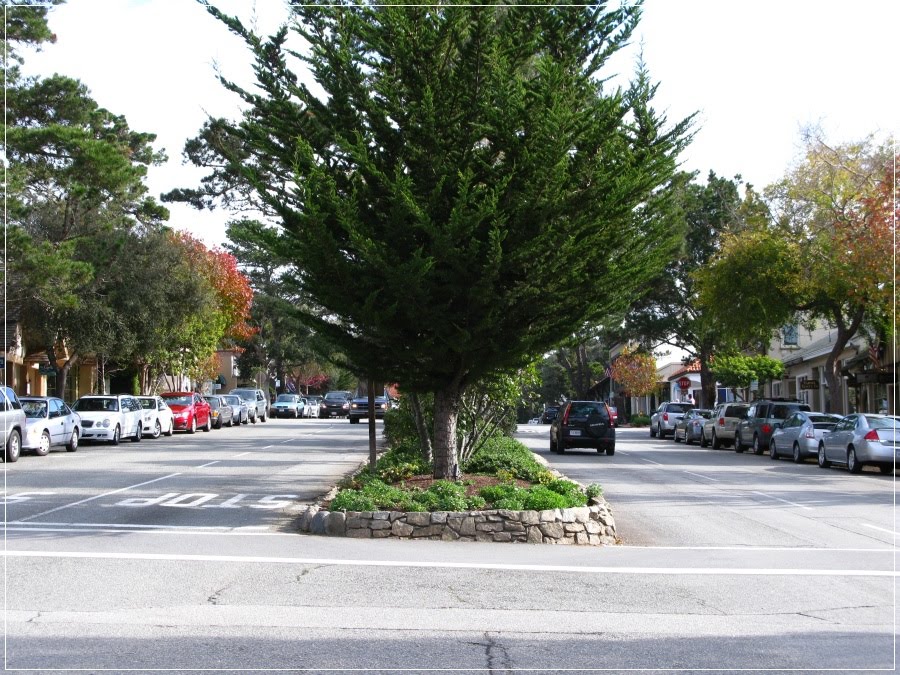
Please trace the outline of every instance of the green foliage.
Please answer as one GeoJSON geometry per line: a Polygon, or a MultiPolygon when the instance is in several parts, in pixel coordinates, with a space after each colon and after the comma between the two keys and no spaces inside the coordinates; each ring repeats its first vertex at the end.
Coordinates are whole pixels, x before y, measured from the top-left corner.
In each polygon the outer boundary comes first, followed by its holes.
{"type": "Polygon", "coordinates": [[[570,481],[557,480],[546,485],[538,485],[527,488],[519,488],[512,484],[504,484],[484,487],[478,493],[491,508],[517,510],[538,510],[584,506],[587,502],[587,497],[577,484],[570,481]]]}
{"type": "Polygon", "coordinates": [[[603,493],[602,486],[596,483],[591,483],[585,490],[585,496],[589,499],[600,497],[603,493]]]}
{"type": "Polygon", "coordinates": [[[722,385],[729,387],[747,388],[754,380],[762,382],[780,378],[784,371],[784,364],[780,361],[764,355],[747,356],[738,354],[739,355],[717,355],[711,365],[711,371],[722,385]]]}
{"type": "Polygon", "coordinates": [[[518,478],[531,481],[537,480],[546,470],[541,464],[537,462],[529,449],[518,441],[507,437],[498,437],[487,440],[462,468],[468,473],[480,473],[490,475],[497,475],[497,471],[506,470],[518,478]]]}
{"type": "Polygon", "coordinates": [[[649,426],[650,422],[650,417],[646,415],[638,413],[631,416],[630,421],[631,426],[636,427],[640,427],[649,426]]]}

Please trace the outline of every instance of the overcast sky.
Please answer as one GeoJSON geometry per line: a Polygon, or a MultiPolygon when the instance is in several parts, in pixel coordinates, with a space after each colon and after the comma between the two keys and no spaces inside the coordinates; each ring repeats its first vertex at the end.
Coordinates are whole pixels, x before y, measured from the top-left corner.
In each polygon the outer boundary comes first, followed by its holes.
{"type": "MultiPolygon", "coordinates": [[[[834,143],[860,139],[870,133],[893,138],[900,128],[896,87],[896,46],[900,4],[895,0],[857,0],[853,3],[824,0],[648,0],[630,52],[617,56],[612,71],[630,76],[639,46],[654,80],[660,82],[656,108],[666,110],[671,121],[698,112],[697,138],[681,158],[686,169],[744,179],[760,188],[780,178],[796,156],[802,127],[819,123],[834,143]]],[[[238,103],[216,82],[213,64],[238,81],[249,76],[248,58],[242,44],[192,0],[71,0],[50,12],[50,26],[59,39],[36,54],[28,54],[25,70],[28,74],[62,73],[83,80],[101,106],[126,117],[133,129],[158,134],[157,147],[166,149],[170,162],[151,171],[147,184],[155,195],[173,188],[196,185],[202,173],[182,165],[183,142],[196,134],[207,114],[235,116],[238,103]]],[[[172,226],[190,231],[211,245],[223,242],[227,213],[201,213],[187,207],[172,205],[172,226]]],[[[260,28],[270,32],[286,14],[282,0],[222,0],[215,3],[224,10],[250,19],[254,6],[260,28]]]]}

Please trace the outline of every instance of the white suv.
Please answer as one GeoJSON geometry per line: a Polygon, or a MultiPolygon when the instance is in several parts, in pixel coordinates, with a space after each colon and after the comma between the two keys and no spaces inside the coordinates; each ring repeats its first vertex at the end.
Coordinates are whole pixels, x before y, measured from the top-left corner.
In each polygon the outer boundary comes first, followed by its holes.
{"type": "Polygon", "coordinates": [[[79,413],[82,421],[82,440],[105,441],[117,446],[121,438],[129,437],[133,442],[141,442],[143,427],[143,408],[137,398],[131,395],[90,395],[81,397],[72,408],[79,413]]]}
{"type": "Polygon", "coordinates": [[[4,461],[11,463],[17,461],[21,453],[22,439],[26,424],[26,417],[18,397],[10,387],[2,386],[0,390],[0,422],[4,436],[4,461]]]}

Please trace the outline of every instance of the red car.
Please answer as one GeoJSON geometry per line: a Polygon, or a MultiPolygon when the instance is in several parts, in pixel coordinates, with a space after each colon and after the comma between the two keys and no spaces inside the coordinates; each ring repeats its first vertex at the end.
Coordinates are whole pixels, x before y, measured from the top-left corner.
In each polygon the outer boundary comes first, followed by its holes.
{"type": "Polygon", "coordinates": [[[166,392],[161,395],[173,412],[173,422],[175,430],[183,430],[193,434],[198,427],[208,432],[212,427],[212,418],[209,404],[197,392],[166,392]]]}

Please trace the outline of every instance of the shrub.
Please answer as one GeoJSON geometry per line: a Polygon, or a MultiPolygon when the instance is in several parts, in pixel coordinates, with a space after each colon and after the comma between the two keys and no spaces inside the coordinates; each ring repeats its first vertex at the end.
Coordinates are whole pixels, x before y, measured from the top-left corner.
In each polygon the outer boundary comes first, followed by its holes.
{"type": "Polygon", "coordinates": [[[414,496],[415,501],[421,504],[429,511],[465,511],[468,507],[468,502],[465,495],[465,486],[446,480],[437,480],[428,489],[419,493],[414,496]]]}
{"type": "Polygon", "coordinates": [[[630,423],[632,426],[637,427],[647,426],[650,424],[650,420],[649,416],[642,414],[636,414],[631,416],[630,423]]]}
{"type": "Polygon", "coordinates": [[[550,483],[535,487],[545,488],[558,494],[566,498],[567,503],[566,507],[571,506],[581,506],[586,504],[587,498],[579,485],[571,481],[562,479],[557,479],[550,483]]]}
{"type": "Polygon", "coordinates": [[[485,442],[463,466],[463,471],[470,473],[478,473],[490,475],[497,475],[498,471],[503,470],[510,472],[517,478],[534,481],[546,470],[534,457],[530,450],[520,442],[508,437],[494,437],[485,442]]]}
{"type": "Polygon", "coordinates": [[[588,499],[601,496],[603,492],[602,488],[599,484],[593,483],[588,486],[585,490],[585,494],[588,499]]]}
{"type": "Polygon", "coordinates": [[[580,504],[571,504],[568,498],[564,495],[539,485],[532,488],[527,491],[527,496],[524,501],[523,507],[528,510],[541,510],[561,508],[567,508],[571,506],[577,506],[580,504]]]}

